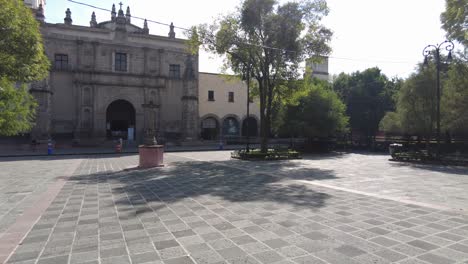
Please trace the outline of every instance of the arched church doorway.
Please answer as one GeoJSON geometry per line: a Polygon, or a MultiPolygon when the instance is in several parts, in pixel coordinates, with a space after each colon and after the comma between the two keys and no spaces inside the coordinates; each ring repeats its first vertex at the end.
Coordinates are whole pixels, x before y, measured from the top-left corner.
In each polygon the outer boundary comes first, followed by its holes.
{"type": "Polygon", "coordinates": [[[132,104],[125,100],[116,100],[111,103],[108,107],[106,113],[106,127],[107,135],[108,139],[117,139],[121,138],[127,140],[135,140],[135,110],[132,104]]]}
{"type": "Polygon", "coordinates": [[[254,117],[250,117],[245,119],[244,118],[242,125],[242,136],[247,136],[247,131],[249,136],[250,137],[257,137],[258,135],[258,126],[257,121],[254,117]]]}
{"type": "Polygon", "coordinates": [[[202,120],[201,129],[202,127],[201,135],[202,139],[207,140],[212,140],[216,139],[219,133],[219,127],[218,122],[215,118],[211,117],[208,117],[202,120]]]}

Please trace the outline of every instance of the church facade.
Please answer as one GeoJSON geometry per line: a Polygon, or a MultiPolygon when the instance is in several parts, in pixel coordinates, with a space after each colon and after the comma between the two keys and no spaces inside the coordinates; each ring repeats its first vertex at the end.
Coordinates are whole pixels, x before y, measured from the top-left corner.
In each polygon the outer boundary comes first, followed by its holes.
{"type": "Polygon", "coordinates": [[[55,24],[45,23],[41,5],[36,11],[36,17],[42,21],[41,28],[46,53],[52,63],[48,79],[31,84],[31,91],[39,103],[36,124],[31,133],[32,138],[37,140],[60,136],[67,137],[78,142],[91,142],[95,143],[120,138],[141,142],[148,130],[155,130],[158,139],[190,141],[199,137],[198,89],[198,57],[187,52],[185,40],[176,38],[173,25],[168,28],[168,36],[150,35],[146,20],[137,22],[143,26],[133,25],[129,7],[124,11],[121,6],[117,12],[114,5],[108,21],[98,23],[93,12],[89,26],[73,25],[72,14],[68,8],[63,24],[55,24]]]}

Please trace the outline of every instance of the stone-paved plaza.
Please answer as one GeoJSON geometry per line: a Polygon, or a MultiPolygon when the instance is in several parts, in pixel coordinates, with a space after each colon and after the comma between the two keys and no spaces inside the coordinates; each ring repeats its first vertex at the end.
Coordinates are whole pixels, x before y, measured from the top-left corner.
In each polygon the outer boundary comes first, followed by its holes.
{"type": "Polygon", "coordinates": [[[252,162],[231,160],[228,152],[187,152],[165,154],[166,167],[144,170],[135,170],[138,160],[136,155],[79,156],[63,158],[0,158],[0,262],[19,263],[293,263],[468,263],[468,168],[404,164],[388,161],[388,155],[352,154],[306,156],[303,160],[274,162],[252,162]]]}

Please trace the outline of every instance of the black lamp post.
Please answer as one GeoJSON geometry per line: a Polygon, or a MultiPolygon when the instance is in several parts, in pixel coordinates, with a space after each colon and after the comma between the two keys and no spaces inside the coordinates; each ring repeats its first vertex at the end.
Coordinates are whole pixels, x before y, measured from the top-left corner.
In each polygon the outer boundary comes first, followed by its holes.
{"type": "Polygon", "coordinates": [[[245,130],[246,132],[246,152],[249,152],[250,150],[249,128],[250,106],[250,64],[248,64],[247,68],[247,72],[245,77],[247,85],[247,107],[246,126],[245,130]]]}
{"type": "Polygon", "coordinates": [[[440,80],[440,59],[441,61],[440,54],[441,50],[445,49],[448,53],[447,61],[450,62],[452,59],[451,51],[453,50],[454,46],[453,42],[447,40],[439,44],[426,46],[423,50],[424,61],[424,65],[428,65],[428,56],[433,55],[436,61],[437,81],[437,92],[436,119],[437,125],[436,130],[437,148],[437,152],[436,154],[438,158],[440,155],[440,101],[441,97],[440,80]]]}

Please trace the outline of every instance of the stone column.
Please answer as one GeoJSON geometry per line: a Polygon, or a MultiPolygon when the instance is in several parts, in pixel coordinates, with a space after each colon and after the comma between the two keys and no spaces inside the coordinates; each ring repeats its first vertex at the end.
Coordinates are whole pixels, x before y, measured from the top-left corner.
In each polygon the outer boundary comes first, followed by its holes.
{"type": "Polygon", "coordinates": [[[144,137],[143,141],[144,145],[148,145],[148,146],[157,144],[156,137],[156,121],[155,123],[156,113],[159,109],[159,105],[154,104],[152,100],[150,102],[146,104],[142,104],[142,106],[144,110],[144,137]]]}
{"type": "Polygon", "coordinates": [[[194,141],[198,140],[199,129],[198,102],[198,72],[194,65],[195,62],[197,62],[197,57],[193,58],[191,55],[187,56],[183,85],[182,108],[182,123],[183,139],[186,141],[194,141]]]}
{"type": "Polygon", "coordinates": [[[36,81],[30,84],[30,91],[38,103],[36,115],[35,124],[31,131],[31,139],[36,140],[46,140],[50,138],[51,134],[51,102],[52,92],[49,87],[47,78],[41,81],[36,81]]]}

